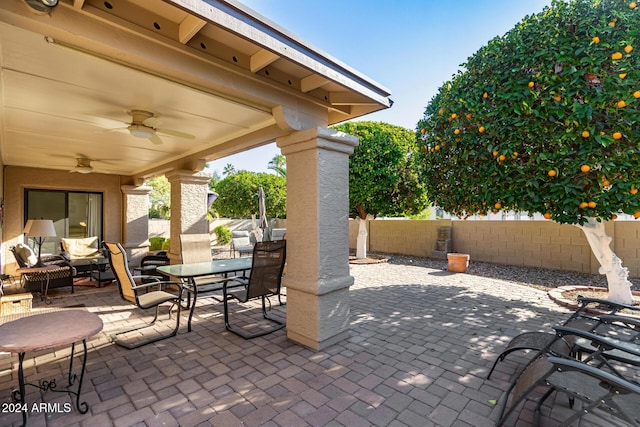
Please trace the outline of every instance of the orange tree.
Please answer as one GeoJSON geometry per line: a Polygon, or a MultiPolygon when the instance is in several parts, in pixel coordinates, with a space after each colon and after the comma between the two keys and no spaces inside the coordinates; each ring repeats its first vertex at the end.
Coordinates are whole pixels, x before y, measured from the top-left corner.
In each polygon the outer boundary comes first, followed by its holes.
{"type": "Polygon", "coordinates": [[[620,212],[640,216],[640,118],[640,49],[634,50],[640,32],[640,15],[635,3],[627,0],[574,0],[567,2],[555,0],[540,13],[526,17],[504,36],[494,38],[463,64],[464,68],[443,85],[429,103],[417,127],[423,150],[427,192],[439,207],[461,217],[501,210],[537,212],[560,223],[576,224],[583,229],[608,281],[610,299],[628,303],[633,301],[626,270],[609,247],[610,238],[605,234],[602,221],[612,219],[620,212]]]}

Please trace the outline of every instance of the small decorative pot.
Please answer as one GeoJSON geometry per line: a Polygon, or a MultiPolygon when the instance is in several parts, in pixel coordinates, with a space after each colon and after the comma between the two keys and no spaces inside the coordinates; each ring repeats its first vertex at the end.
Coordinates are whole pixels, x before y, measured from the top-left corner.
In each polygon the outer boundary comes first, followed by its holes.
{"type": "Polygon", "coordinates": [[[448,264],[448,271],[452,272],[461,273],[466,273],[469,263],[470,256],[468,254],[452,253],[447,254],[448,264]]]}

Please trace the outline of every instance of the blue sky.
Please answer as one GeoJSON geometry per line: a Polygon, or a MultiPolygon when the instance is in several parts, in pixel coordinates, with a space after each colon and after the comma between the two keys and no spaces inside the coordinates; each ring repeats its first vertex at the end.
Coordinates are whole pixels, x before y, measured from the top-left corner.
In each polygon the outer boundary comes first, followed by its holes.
{"type": "MultiPolygon", "coordinates": [[[[459,65],[495,36],[504,34],[525,16],[541,11],[550,0],[352,0],[242,0],[243,3],[313,46],[320,49],[381,84],[391,91],[394,104],[390,109],[364,116],[358,120],[382,121],[412,129],[420,119],[428,102],[436,93],[438,88],[459,69],[459,65]]],[[[266,171],[268,163],[279,151],[275,144],[270,145],[212,162],[208,166],[220,174],[227,163],[233,164],[237,170],[266,171]]]]}

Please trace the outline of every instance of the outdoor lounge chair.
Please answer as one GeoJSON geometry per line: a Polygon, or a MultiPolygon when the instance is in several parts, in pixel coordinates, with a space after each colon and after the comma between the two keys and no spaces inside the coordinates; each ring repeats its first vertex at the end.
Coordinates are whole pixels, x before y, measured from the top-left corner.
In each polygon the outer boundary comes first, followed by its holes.
{"type": "Polygon", "coordinates": [[[224,317],[225,325],[228,330],[246,339],[262,336],[276,331],[285,327],[285,323],[271,317],[267,313],[266,304],[269,296],[279,296],[280,291],[282,274],[286,258],[286,240],[259,242],[254,246],[251,272],[248,278],[234,278],[224,282],[223,291],[224,317]],[[244,303],[261,298],[263,317],[276,325],[268,329],[262,329],[254,333],[249,333],[242,329],[231,327],[228,303],[230,299],[236,299],[239,303],[244,303]],[[239,285],[243,286],[242,290],[228,291],[233,286],[239,285]]]}
{"type": "Polygon", "coordinates": [[[540,420],[540,410],[546,399],[555,391],[561,391],[568,395],[570,407],[575,411],[570,417],[562,421],[562,425],[569,425],[588,413],[592,413],[597,409],[604,409],[606,416],[593,414],[607,420],[612,416],[620,418],[635,426],[640,426],[640,413],[637,409],[640,405],[640,385],[635,380],[635,371],[640,353],[640,344],[635,342],[631,343],[607,336],[562,326],[555,326],[555,340],[540,351],[526,366],[511,385],[505,394],[497,425],[501,426],[525,398],[535,389],[541,387],[549,387],[543,396],[538,400],[535,411],[534,425],[538,425],[540,420]],[[583,360],[569,359],[569,354],[576,354],[572,351],[554,351],[555,341],[565,341],[572,336],[571,342],[577,342],[581,339],[588,340],[596,350],[583,360]],[[616,359],[622,362],[617,368],[612,366],[606,353],[616,354],[616,359]],[[575,400],[580,401],[580,407],[574,408],[575,400]],[[626,378],[623,372],[631,372],[630,377],[626,378]],[[633,369],[624,371],[625,364],[633,369]]]}
{"type": "Polygon", "coordinates": [[[232,234],[231,251],[234,258],[235,258],[235,252],[237,251],[240,257],[244,254],[248,255],[252,253],[254,246],[252,245],[250,235],[248,231],[233,231],[232,234]]]}
{"type": "Polygon", "coordinates": [[[181,282],[160,281],[157,276],[132,276],[130,272],[126,253],[121,244],[104,242],[103,244],[106,249],[110,264],[118,284],[121,297],[125,300],[144,310],[155,308],[155,314],[153,320],[148,324],[116,332],[111,335],[113,340],[117,344],[130,349],[136,348],[177,335],[180,322],[181,301],[183,289],[181,282]],[[163,335],[154,335],[145,340],[133,340],[127,341],[119,336],[155,325],[159,312],[159,306],[168,302],[172,304],[169,310],[169,318],[171,318],[171,309],[177,304],[176,324],[174,329],[169,334],[163,335]],[[168,285],[176,287],[179,292],[175,293],[164,291],[163,287],[168,285]],[[141,280],[150,281],[145,284],[141,280]]]}
{"type": "MultiPolygon", "coordinates": [[[[588,313],[587,309],[590,305],[605,306],[609,307],[609,315],[613,315],[623,309],[640,310],[640,307],[628,306],[610,301],[592,298],[585,298],[579,295],[578,302],[582,305],[562,324],[565,326],[587,331],[592,331],[596,328],[602,325],[602,317],[595,316],[588,313]]],[[[539,351],[556,339],[554,332],[541,332],[535,331],[521,333],[510,340],[506,347],[495,360],[487,377],[489,380],[498,362],[505,360],[506,356],[515,351],[523,350],[530,350],[539,351]]],[[[590,351],[588,347],[581,346],[577,351],[581,348],[586,351],[590,351]]]]}

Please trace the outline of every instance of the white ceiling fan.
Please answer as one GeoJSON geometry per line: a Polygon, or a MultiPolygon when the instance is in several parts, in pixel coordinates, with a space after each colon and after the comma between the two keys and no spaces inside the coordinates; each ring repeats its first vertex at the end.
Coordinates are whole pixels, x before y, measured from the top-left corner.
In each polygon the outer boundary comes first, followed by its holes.
{"type": "Polygon", "coordinates": [[[93,168],[91,165],[91,159],[87,158],[79,157],[75,159],[77,163],[76,166],[72,169],[68,171],[71,173],[78,173],[87,174],[93,172],[93,168]]]}
{"type": "Polygon", "coordinates": [[[159,126],[161,123],[157,116],[153,113],[148,111],[135,109],[127,112],[133,118],[126,128],[111,129],[114,130],[128,130],[131,135],[138,138],[147,139],[156,144],[162,144],[163,142],[158,134],[163,134],[185,139],[195,139],[195,136],[190,134],[170,129],[160,128],[159,126]]]}

